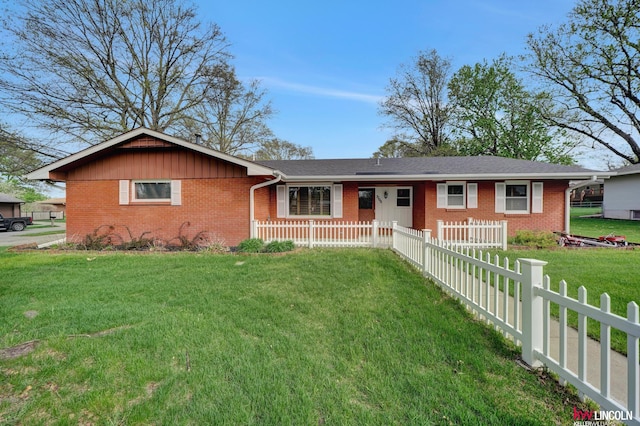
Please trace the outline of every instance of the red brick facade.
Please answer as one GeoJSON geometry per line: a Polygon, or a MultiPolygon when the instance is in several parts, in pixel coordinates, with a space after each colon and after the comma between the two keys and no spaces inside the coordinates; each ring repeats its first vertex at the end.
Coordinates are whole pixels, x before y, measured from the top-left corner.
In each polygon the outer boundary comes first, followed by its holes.
{"type": "MultiPolygon", "coordinates": [[[[568,186],[568,181],[558,180],[542,181],[544,185],[543,202],[543,213],[515,214],[495,213],[495,181],[478,181],[478,208],[456,209],[437,208],[436,186],[438,182],[402,182],[399,186],[413,186],[413,228],[437,230],[437,221],[442,220],[446,222],[463,222],[470,218],[482,220],[508,220],[508,232],[511,237],[519,230],[547,231],[551,232],[564,230],[564,216],[565,190],[568,186]]],[[[376,186],[368,182],[360,185],[356,182],[343,182],[343,217],[335,220],[344,221],[369,221],[375,219],[375,210],[358,210],[358,187],[364,187],[371,188],[376,186]]],[[[256,219],[263,220],[287,220],[276,218],[276,189],[273,185],[269,190],[269,212],[260,216],[256,215],[256,219]]],[[[382,186],[391,186],[388,182],[382,186]]],[[[316,220],[333,220],[320,218],[316,220]]]]}
{"type": "MultiPolygon", "coordinates": [[[[191,239],[200,232],[206,232],[222,245],[233,246],[250,237],[250,195],[252,186],[275,179],[268,168],[253,169],[255,164],[227,156],[205,153],[149,136],[143,135],[110,146],[102,151],[49,171],[50,177],[65,181],[67,185],[67,238],[72,241],[80,241],[97,232],[104,233],[109,229],[125,241],[142,238],[155,238],[177,243],[180,236],[191,239]],[[165,202],[143,202],[127,199],[123,202],[120,190],[133,180],[180,181],[180,203],[165,202]],[[250,167],[253,174],[266,174],[259,176],[249,176],[250,167]]],[[[359,209],[358,189],[364,188],[401,186],[412,188],[412,222],[414,228],[436,230],[438,220],[463,222],[470,217],[482,220],[508,220],[509,235],[513,235],[519,230],[561,231],[564,227],[566,180],[545,180],[543,184],[543,208],[541,213],[515,214],[495,213],[495,181],[466,182],[477,184],[477,208],[449,209],[437,207],[437,181],[397,181],[363,182],[352,181],[332,182],[342,185],[342,217],[333,219],[318,218],[317,220],[372,221],[377,213],[372,209],[359,209]]],[[[257,220],[283,220],[277,217],[277,184],[256,189],[254,196],[254,213],[257,220]]]]}
{"type": "MultiPolygon", "coordinates": [[[[127,205],[119,205],[119,180],[81,181],[67,181],[67,235],[70,240],[80,241],[100,228],[104,231],[109,226],[116,227],[113,232],[120,235],[126,240],[130,240],[129,230],[134,238],[139,238],[145,233],[145,237],[162,239],[178,244],[176,239],[181,233],[191,240],[199,231],[206,231],[218,241],[230,246],[236,245],[244,239],[249,238],[249,187],[264,180],[247,176],[246,178],[211,179],[185,179],[181,181],[181,205],[174,206],[169,203],[131,203],[127,205]]],[[[256,205],[266,205],[266,194],[256,192],[256,205]]]]}

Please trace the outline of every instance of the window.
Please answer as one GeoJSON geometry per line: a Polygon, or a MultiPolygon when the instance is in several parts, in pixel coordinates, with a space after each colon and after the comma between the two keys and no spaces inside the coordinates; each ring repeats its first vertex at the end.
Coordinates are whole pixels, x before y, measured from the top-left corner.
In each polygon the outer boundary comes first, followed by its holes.
{"type": "Polygon", "coordinates": [[[495,187],[495,211],[498,213],[520,214],[537,213],[542,213],[544,205],[543,194],[543,182],[517,181],[509,181],[505,182],[496,182],[495,187]]]}
{"type": "Polygon", "coordinates": [[[164,181],[162,182],[133,182],[133,201],[171,201],[171,181],[164,181]]]}
{"type": "Polygon", "coordinates": [[[477,208],[478,197],[477,194],[477,183],[470,183],[453,181],[451,182],[437,184],[437,208],[458,209],[477,208]]]}
{"type": "Polygon", "coordinates": [[[396,203],[397,207],[410,207],[411,205],[411,190],[408,188],[401,188],[397,189],[396,203]]]}
{"type": "Polygon", "coordinates": [[[464,184],[447,184],[447,207],[457,207],[464,208],[465,204],[465,199],[464,184]]]}
{"type": "Polygon", "coordinates": [[[512,184],[505,184],[505,212],[528,212],[528,184],[524,183],[512,184]]]}
{"type": "Polygon", "coordinates": [[[124,180],[120,180],[119,185],[119,205],[127,205],[131,203],[164,203],[174,205],[181,205],[181,180],[140,180],[136,181],[124,180]]]}
{"type": "Polygon", "coordinates": [[[288,186],[289,202],[289,216],[331,216],[331,186],[288,186]]]}
{"type": "Polygon", "coordinates": [[[317,184],[315,185],[279,185],[276,187],[277,203],[277,218],[304,216],[311,217],[342,218],[342,196],[343,186],[340,184],[317,184]]]}
{"type": "Polygon", "coordinates": [[[362,188],[364,189],[359,189],[358,193],[359,197],[359,209],[364,210],[368,210],[373,209],[373,202],[375,189],[371,188],[362,188]]]}

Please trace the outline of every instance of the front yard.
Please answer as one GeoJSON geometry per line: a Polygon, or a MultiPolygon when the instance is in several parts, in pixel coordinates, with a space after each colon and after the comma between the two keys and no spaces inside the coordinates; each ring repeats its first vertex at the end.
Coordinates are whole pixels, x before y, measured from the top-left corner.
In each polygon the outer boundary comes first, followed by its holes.
{"type": "Polygon", "coordinates": [[[0,250],[0,349],[27,343],[20,354],[0,351],[0,423],[49,424],[478,424],[496,425],[573,424],[573,407],[584,408],[575,397],[561,392],[546,375],[525,370],[516,363],[518,351],[481,323],[475,322],[459,304],[446,296],[388,250],[303,250],[285,255],[136,254],[116,253],[12,253],[0,250]]]}

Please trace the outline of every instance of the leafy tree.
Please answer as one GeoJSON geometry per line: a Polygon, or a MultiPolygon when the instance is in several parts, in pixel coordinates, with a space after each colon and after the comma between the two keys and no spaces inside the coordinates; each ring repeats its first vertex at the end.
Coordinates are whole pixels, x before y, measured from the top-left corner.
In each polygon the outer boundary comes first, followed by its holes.
{"type": "Polygon", "coordinates": [[[274,136],[265,123],[274,113],[270,101],[264,100],[266,92],[260,88],[259,81],[255,80],[250,81],[247,86],[237,79],[235,71],[231,66],[225,64],[220,66],[216,74],[216,80],[206,94],[202,103],[193,109],[192,120],[185,120],[185,126],[186,140],[191,135],[198,133],[203,136],[202,144],[228,154],[235,155],[245,154],[258,148],[263,144],[270,144],[274,136]]]}
{"type": "Polygon", "coordinates": [[[640,130],[640,50],[640,3],[636,0],[580,0],[570,15],[566,23],[555,28],[545,27],[528,37],[528,47],[529,71],[540,80],[563,108],[552,115],[544,116],[550,123],[600,145],[631,164],[640,162],[639,134],[640,130]]]}
{"type": "Polygon", "coordinates": [[[573,163],[569,152],[575,145],[558,132],[552,133],[543,118],[544,112],[552,107],[547,95],[532,93],[526,90],[523,83],[510,69],[510,60],[504,56],[490,63],[478,63],[473,66],[466,65],[454,74],[448,85],[449,90],[448,95],[453,111],[457,150],[463,155],[490,155],[531,160],[544,160],[557,163],[573,163]]]}
{"type": "Polygon", "coordinates": [[[281,139],[274,138],[261,144],[261,147],[256,152],[254,156],[256,161],[265,160],[286,160],[313,159],[314,157],[313,152],[311,147],[304,147],[281,139]]]}
{"type": "MultiPolygon", "coordinates": [[[[424,156],[424,153],[418,148],[420,148],[417,144],[396,139],[391,139],[386,142],[373,154],[373,158],[392,158],[415,157],[419,157],[424,156]]],[[[428,156],[455,156],[460,155],[458,151],[448,143],[430,150],[428,156]]]]}
{"type": "Polygon", "coordinates": [[[391,79],[387,90],[387,96],[380,104],[379,113],[388,118],[388,125],[396,130],[397,134],[394,140],[403,141],[409,152],[414,152],[418,155],[428,155],[439,147],[446,145],[448,138],[448,126],[451,115],[451,111],[445,99],[447,82],[450,74],[451,66],[450,60],[442,57],[434,50],[427,52],[420,52],[410,65],[401,65],[397,77],[391,79]]]}
{"type": "Polygon", "coordinates": [[[60,136],[75,143],[94,144],[141,125],[159,131],[169,131],[181,125],[195,107],[206,101],[229,57],[226,39],[216,24],[204,26],[195,20],[195,10],[174,0],[24,0],[10,9],[3,19],[5,44],[0,59],[0,101],[9,111],[25,116],[35,125],[50,132],[51,137],[60,136]]]}

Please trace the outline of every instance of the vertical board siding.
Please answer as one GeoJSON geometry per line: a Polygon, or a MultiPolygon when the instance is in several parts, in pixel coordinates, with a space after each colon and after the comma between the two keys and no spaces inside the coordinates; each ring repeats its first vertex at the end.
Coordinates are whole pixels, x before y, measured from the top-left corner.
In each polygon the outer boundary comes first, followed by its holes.
{"type": "Polygon", "coordinates": [[[67,179],[71,181],[86,181],[112,179],[157,179],[161,178],[170,179],[199,178],[237,178],[246,176],[246,169],[242,167],[192,151],[172,149],[148,151],[148,150],[121,149],[115,151],[111,154],[69,171],[67,179]]]}

